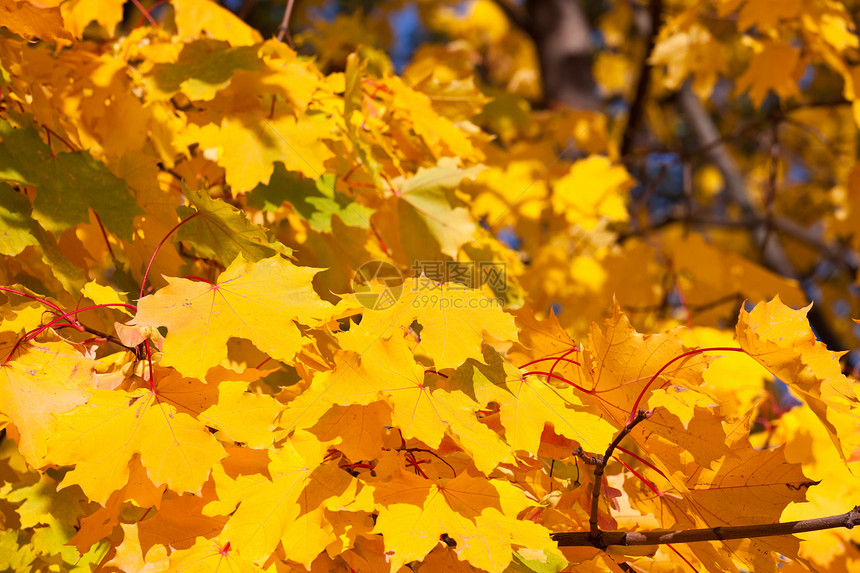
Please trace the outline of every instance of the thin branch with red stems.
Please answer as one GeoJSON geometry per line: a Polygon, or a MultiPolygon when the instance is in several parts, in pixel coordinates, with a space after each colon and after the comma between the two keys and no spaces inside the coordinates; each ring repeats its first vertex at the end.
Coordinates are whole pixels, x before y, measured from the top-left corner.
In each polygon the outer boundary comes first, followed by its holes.
{"type": "Polygon", "coordinates": [[[690,543],[706,541],[718,541],[788,535],[843,527],[850,529],[860,524],[860,506],[856,506],[847,513],[812,519],[781,523],[769,523],[739,526],[724,526],[708,528],[667,531],[601,531],[600,546],[594,543],[589,532],[562,532],[551,534],[552,539],[561,547],[585,546],[596,547],[603,549],[610,546],[633,546],[690,543]]]}
{"type": "Polygon", "coordinates": [[[614,450],[620,443],[638,424],[651,416],[653,411],[639,410],[635,417],[631,420],[621,429],[607,448],[602,458],[598,460],[594,473],[594,482],[592,492],[591,508],[589,522],[590,530],[587,534],[588,544],[604,550],[609,544],[603,541],[604,532],[599,529],[598,521],[600,493],[603,485],[603,477],[608,460],[612,458],[614,450]]]}
{"type": "Polygon", "coordinates": [[[573,346],[573,347],[564,353],[554,362],[549,371],[550,376],[552,376],[555,370],[559,363],[569,355],[574,352],[580,352],[578,344],[573,346]]]}
{"type": "Polygon", "coordinates": [[[620,463],[623,467],[629,471],[657,496],[662,498],[667,494],[661,490],[650,480],[645,477],[617,456],[613,455],[613,459],[620,463]]]}
{"type": "Polygon", "coordinates": [[[323,459],[323,462],[329,461],[339,456],[343,456],[343,453],[335,448],[329,448],[326,453],[323,459]]]}
{"type": "Polygon", "coordinates": [[[419,463],[426,463],[430,460],[424,460],[420,461],[416,460],[413,453],[408,451],[405,457],[406,463],[415,470],[416,474],[420,475],[422,478],[429,479],[427,475],[420,467],[419,463]]]}
{"type": "MultiPolygon", "coordinates": [[[[518,367],[521,369],[534,364],[545,361],[553,360],[557,362],[559,361],[563,361],[577,366],[581,366],[581,363],[570,359],[568,359],[563,356],[558,358],[554,357],[548,357],[536,359],[521,365],[518,367]]],[[[555,364],[551,367],[554,368],[555,364]]]]}
{"type": "Polygon", "coordinates": [[[393,95],[394,91],[384,85],[379,84],[368,78],[364,78],[362,81],[373,87],[374,87],[374,93],[369,97],[374,98],[379,91],[381,91],[390,95],[393,95]]]}
{"type": "MultiPolygon", "coordinates": [[[[38,327],[26,333],[18,339],[12,349],[6,357],[3,364],[7,364],[22,343],[33,339],[49,328],[55,328],[71,327],[80,332],[87,332],[93,334],[97,337],[113,343],[132,351],[136,350],[126,345],[117,338],[82,324],[76,320],[72,322],[68,320],[68,317],[84,311],[100,307],[121,306],[125,306],[136,310],[136,307],[122,303],[112,303],[110,304],[96,305],[69,312],[63,313],[61,309],[57,310],[62,314],[45,324],[38,327]],[[58,325],[57,323],[62,320],[66,320],[66,324],[58,325]]],[[[12,290],[8,289],[0,287],[3,290],[12,290]]],[[[29,297],[38,300],[36,297],[29,297]]]]}
{"type": "Polygon", "coordinates": [[[698,570],[674,547],[670,544],[666,544],[669,549],[671,550],[691,568],[694,572],[694,573],[698,573],[698,570]]]}
{"type": "Polygon", "coordinates": [[[523,377],[531,375],[542,375],[551,378],[559,380],[569,385],[578,390],[587,394],[593,394],[596,393],[592,390],[586,389],[563,377],[557,374],[554,374],[550,372],[536,371],[530,371],[522,374],[523,377]]]}
{"type": "MultiPolygon", "coordinates": [[[[398,432],[401,439],[401,446],[398,448],[393,448],[393,451],[401,452],[406,452],[406,454],[411,456],[414,461],[414,456],[413,452],[423,452],[434,456],[450,468],[455,478],[457,473],[453,466],[435,452],[429,449],[416,447],[407,447],[405,438],[402,433],[402,430],[398,428],[398,432]]],[[[392,448],[383,448],[384,451],[392,451],[392,448]]]]}
{"type": "MultiPolygon", "coordinates": [[[[26,336],[30,339],[34,338],[49,328],[53,327],[58,321],[65,320],[78,314],[78,313],[99,308],[119,307],[124,307],[137,312],[137,307],[133,305],[124,303],[105,303],[86,307],[63,313],[46,324],[39,327],[26,336]]],[[[70,321],[68,325],[81,332],[88,331],[87,328],[75,319],[74,322],[70,321]]],[[[93,333],[97,335],[102,333],[93,333]]]]}
{"type": "Polygon", "coordinates": [[[734,347],[707,347],[693,350],[680,354],[662,366],[651,378],[639,394],[631,410],[630,415],[627,420],[627,424],[631,423],[636,415],[641,401],[645,394],[656,379],[661,374],[672,364],[677,361],[688,357],[701,354],[707,352],[736,352],[747,353],[742,348],[734,347]]]}
{"type": "Polygon", "coordinates": [[[151,15],[149,11],[141,4],[140,0],[132,0],[133,4],[150,23],[154,28],[160,28],[160,26],[154,19],[151,15]]]}
{"type": "Polygon", "coordinates": [[[144,295],[147,279],[150,270],[156,256],[164,244],[171,235],[184,224],[198,216],[201,211],[196,211],[195,213],[186,218],[181,221],[170,230],[160,242],[154,251],[151,257],[143,276],[139,297],[141,299],[144,295]]]}
{"type": "MultiPolygon", "coordinates": [[[[102,344],[102,342],[115,344],[123,348],[136,354],[138,353],[138,348],[126,345],[118,338],[83,324],[80,324],[79,332],[81,329],[86,332],[94,335],[94,338],[83,341],[82,344],[89,344],[97,342],[102,344]]],[[[59,328],[60,328],[72,325],[60,325],[59,328]]]]}
{"type": "Polygon", "coordinates": [[[655,466],[646,460],[634,453],[620,446],[617,446],[616,449],[621,452],[630,456],[647,466],[651,469],[655,471],[659,474],[664,478],[666,478],[665,474],[659,469],[655,466]]]}
{"type": "MultiPolygon", "coordinates": [[[[139,299],[144,296],[148,275],[155,258],[162,247],[171,235],[184,224],[201,214],[197,211],[181,221],[172,228],[159,243],[153,252],[149,261],[142,279],[139,299]]],[[[150,378],[149,382],[151,391],[154,391],[154,372],[152,362],[152,351],[148,337],[144,342],[144,346],[146,353],[150,374],[150,378]]]]}
{"type": "Polygon", "coordinates": [[[58,312],[62,313],[63,309],[60,307],[43,298],[10,288],[6,287],[0,287],[0,292],[5,292],[28,298],[53,309],[58,312]]]}
{"type": "MultiPolygon", "coordinates": [[[[147,9],[140,10],[143,12],[135,27],[135,29],[139,28],[143,23],[144,20],[148,20],[154,27],[160,27],[151,15],[152,11],[161,5],[169,1],[170,0],[159,0],[147,9]]],[[[142,8],[142,5],[137,7],[142,8]]]]}
{"type": "Polygon", "coordinates": [[[16,342],[4,360],[3,365],[4,366],[9,363],[16,351],[25,339],[25,337],[20,337],[16,342]]]}

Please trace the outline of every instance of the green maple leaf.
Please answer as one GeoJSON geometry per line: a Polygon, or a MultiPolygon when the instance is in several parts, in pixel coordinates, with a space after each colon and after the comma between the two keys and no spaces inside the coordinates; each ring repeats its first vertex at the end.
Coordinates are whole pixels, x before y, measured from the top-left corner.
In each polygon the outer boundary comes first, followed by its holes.
{"type": "Polygon", "coordinates": [[[46,230],[55,233],[89,222],[89,209],[93,209],[99,216],[105,227],[117,236],[130,241],[132,237],[134,217],[144,212],[135,200],[124,181],[111,173],[104,164],[95,161],[89,153],[84,151],[53,153],[50,147],[42,141],[35,127],[30,124],[16,129],[10,122],[0,120],[0,179],[26,185],[33,185],[38,193],[33,203],[33,216],[46,230]]]}

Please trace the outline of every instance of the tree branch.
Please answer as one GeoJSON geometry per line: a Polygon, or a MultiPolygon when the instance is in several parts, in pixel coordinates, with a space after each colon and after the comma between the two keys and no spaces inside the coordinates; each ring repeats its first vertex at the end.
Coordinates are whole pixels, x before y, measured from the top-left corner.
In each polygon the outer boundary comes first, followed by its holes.
{"type": "Polygon", "coordinates": [[[279,31],[277,37],[277,41],[282,41],[286,38],[288,45],[295,50],[295,46],[289,31],[289,23],[294,5],[295,0],[287,0],[287,3],[284,15],[281,23],[279,26],[279,31]]]}
{"type": "MultiPolygon", "coordinates": [[[[708,149],[705,155],[720,171],[723,176],[728,193],[745,215],[760,219],[747,187],[745,179],[738,166],[725,144],[718,144],[708,149]]],[[[721,135],[698,97],[687,83],[678,94],[679,106],[701,145],[707,145],[721,139],[721,135]]],[[[767,268],[785,277],[800,280],[798,274],[777,237],[769,236],[767,224],[760,224],[751,229],[754,241],[760,245],[762,260],[767,268]]],[[[811,325],[821,340],[830,348],[841,349],[847,347],[836,332],[830,325],[824,314],[814,306],[808,317],[811,325]]],[[[814,299],[808,284],[805,288],[809,300],[814,299]]]]}
{"type": "Polygon", "coordinates": [[[590,532],[586,534],[589,541],[588,545],[604,549],[608,544],[604,543],[603,538],[605,532],[601,531],[598,526],[598,522],[599,500],[603,482],[603,476],[606,465],[611,458],[614,451],[624,437],[628,435],[636,425],[651,416],[651,412],[640,409],[635,417],[626,424],[619,432],[608,447],[602,458],[598,459],[594,473],[594,482],[592,492],[592,499],[589,523],[590,527],[590,532]]]}
{"type": "Polygon", "coordinates": [[[638,545],[656,545],[674,543],[688,543],[706,541],[717,541],[787,535],[844,527],[850,529],[860,524],[860,506],[856,506],[847,513],[820,518],[782,523],[763,524],[669,531],[627,532],[620,531],[602,532],[601,546],[594,544],[591,532],[564,532],[552,534],[552,538],[560,547],[584,546],[605,547],[615,545],[629,546],[638,545]]]}
{"type": "Polygon", "coordinates": [[[620,149],[620,154],[623,158],[630,152],[645,111],[646,99],[650,86],[651,72],[650,58],[656,42],[656,38],[659,28],[662,9],[662,0],[651,0],[649,7],[649,30],[647,30],[647,41],[645,54],[641,63],[635,94],[631,104],[629,115],[623,134],[620,149]]]}
{"type": "Polygon", "coordinates": [[[534,42],[540,65],[541,78],[544,90],[544,106],[562,105],[579,110],[598,110],[602,105],[596,93],[596,83],[592,72],[593,58],[593,47],[591,41],[591,28],[581,2],[574,0],[525,0],[525,8],[528,15],[527,23],[530,36],[534,42]]]}
{"type": "Polygon", "coordinates": [[[848,247],[833,242],[829,242],[816,236],[813,231],[804,227],[793,220],[775,213],[769,220],[752,215],[732,219],[722,216],[714,216],[708,213],[688,212],[686,208],[680,208],[672,211],[667,215],[648,225],[619,235],[619,242],[623,242],[633,236],[643,236],[675,223],[713,227],[748,229],[767,224],[777,231],[817,251],[825,258],[844,267],[851,275],[856,275],[860,270],[860,257],[848,247]]]}

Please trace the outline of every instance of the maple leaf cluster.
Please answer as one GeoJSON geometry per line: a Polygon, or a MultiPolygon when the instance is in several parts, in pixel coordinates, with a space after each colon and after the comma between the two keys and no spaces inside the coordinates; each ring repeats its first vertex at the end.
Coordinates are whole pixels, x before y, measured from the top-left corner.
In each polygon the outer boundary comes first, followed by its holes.
{"type": "MultiPolygon", "coordinates": [[[[360,16],[340,16],[309,39],[323,54],[314,60],[258,32],[210,0],[173,0],[163,18],[119,34],[124,2],[38,2],[3,0],[0,38],[0,429],[0,569],[15,571],[483,571],[491,573],[628,570],[791,571],[857,561],[856,534],[832,531],[805,541],[791,535],[629,547],[604,543],[601,533],[750,526],[838,513],[857,501],[860,485],[850,472],[860,458],[860,406],[855,381],[809,327],[803,292],[796,283],[696,233],[667,232],[660,242],[619,238],[631,220],[630,195],[638,180],[619,159],[605,115],[596,112],[529,109],[536,91],[507,68],[532,69],[520,34],[503,23],[491,2],[474,3],[480,30],[440,5],[437,24],[464,42],[421,47],[401,75],[389,72],[384,52],[356,47],[370,33],[360,16]],[[478,81],[473,56],[492,41],[490,77],[510,90],[498,94],[478,81]],[[667,301],[680,296],[688,316],[635,311],[667,301]],[[589,532],[589,542],[575,547],[558,541],[569,532],[589,532]]],[[[803,64],[826,62],[849,82],[857,72],[839,64],[856,45],[838,3],[792,4],[776,17],[751,2],[716,2],[718,12],[762,31],[736,84],[758,106],[770,90],[785,98],[795,93],[803,64]],[[791,75],[765,73],[790,62],[791,75]]],[[[661,89],[677,89],[689,75],[698,95],[708,98],[727,69],[723,42],[696,16],[703,7],[693,1],[661,27],[650,61],[661,69],[661,89]]],[[[628,6],[601,23],[610,45],[629,13],[628,6]]],[[[597,61],[596,72],[611,89],[614,62],[597,61]]]]}

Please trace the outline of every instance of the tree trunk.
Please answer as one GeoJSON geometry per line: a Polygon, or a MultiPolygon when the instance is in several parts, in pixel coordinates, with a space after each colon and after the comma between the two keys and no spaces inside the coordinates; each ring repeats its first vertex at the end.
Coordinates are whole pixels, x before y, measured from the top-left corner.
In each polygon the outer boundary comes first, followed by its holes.
{"type": "Polygon", "coordinates": [[[561,104],[577,109],[597,110],[599,106],[592,71],[592,50],[589,25],[581,7],[576,0],[527,0],[528,30],[536,46],[543,80],[545,102],[550,106],[561,104]]]}

